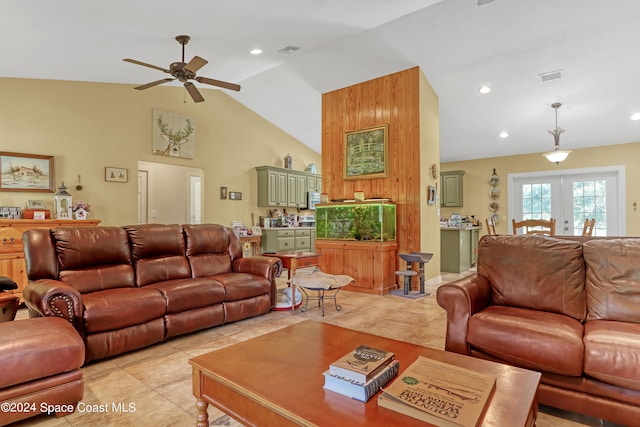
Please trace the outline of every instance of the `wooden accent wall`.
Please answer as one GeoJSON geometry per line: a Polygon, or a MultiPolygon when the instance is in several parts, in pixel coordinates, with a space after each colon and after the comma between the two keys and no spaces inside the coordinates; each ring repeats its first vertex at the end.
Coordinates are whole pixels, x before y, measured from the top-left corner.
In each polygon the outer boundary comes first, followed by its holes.
{"type": "Polygon", "coordinates": [[[328,193],[329,199],[352,199],[355,190],[363,190],[366,197],[390,197],[397,205],[397,233],[398,253],[420,251],[421,224],[420,211],[420,69],[417,67],[324,94],[322,98],[322,166],[323,192],[328,193]],[[388,123],[388,162],[389,174],[387,178],[344,180],[344,141],[346,132],[377,126],[388,123]]]}

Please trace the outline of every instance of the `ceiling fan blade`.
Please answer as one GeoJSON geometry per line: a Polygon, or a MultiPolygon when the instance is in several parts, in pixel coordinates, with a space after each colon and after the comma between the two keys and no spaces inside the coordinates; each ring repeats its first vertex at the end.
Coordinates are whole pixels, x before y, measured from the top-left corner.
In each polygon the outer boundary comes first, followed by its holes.
{"type": "Polygon", "coordinates": [[[208,63],[208,61],[200,57],[196,56],[195,56],[182,68],[186,71],[191,72],[195,74],[198,70],[208,63]]]}
{"type": "Polygon", "coordinates": [[[139,65],[155,69],[162,71],[166,73],[170,73],[170,71],[164,68],[150,64],[128,58],[126,58],[122,61],[128,62],[139,65]]]}
{"type": "Polygon", "coordinates": [[[205,100],[204,99],[198,90],[197,87],[190,82],[185,82],[184,86],[192,98],[194,102],[199,103],[197,102],[202,102],[205,100]]]}
{"type": "Polygon", "coordinates": [[[236,91],[240,91],[241,87],[240,85],[235,84],[218,80],[208,78],[204,77],[196,77],[196,81],[203,83],[220,87],[236,91]]]}
{"type": "Polygon", "coordinates": [[[134,89],[141,90],[142,90],[155,86],[168,82],[175,80],[176,79],[170,78],[167,78],[160,80],[149,83],[135,87],[134,89]]]}

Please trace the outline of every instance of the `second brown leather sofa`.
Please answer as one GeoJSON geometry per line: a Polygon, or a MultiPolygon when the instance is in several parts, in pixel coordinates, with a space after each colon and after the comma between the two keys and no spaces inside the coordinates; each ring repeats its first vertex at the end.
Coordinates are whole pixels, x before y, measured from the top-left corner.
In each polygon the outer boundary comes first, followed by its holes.
{"type": "Polygon", "coordinates": [[[275,257],[243,257],[239,239],[231,230],[220,225],[171,225],[152,224],[124,227],[63,227],[50,230],[32,229],[24,234],[23,241],[29,282],[24,290],[24,297],[31,316],[58,316],[70,321],[86,342],[86,362],[111,356],[161,342],[170,337],[266,313],[270,310],[275,297],[275,278],[281,271],[281,262],[275,257]]]}
{"type": "Polygon", "coordinates": [[[582,239],[578,241],[548,237],[522,236],[485,236],[480,240],[477,274],[438,288],[437,301],[447,312],[446,350],[539,371],[543,374],[537,395],[541,403],[630,426],[640,426],[640,238],[582,239]]]}

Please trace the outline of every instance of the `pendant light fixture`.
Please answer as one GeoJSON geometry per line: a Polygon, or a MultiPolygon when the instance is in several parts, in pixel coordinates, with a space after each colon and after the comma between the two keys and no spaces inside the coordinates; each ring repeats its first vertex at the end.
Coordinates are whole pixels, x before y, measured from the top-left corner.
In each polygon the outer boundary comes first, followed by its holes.
{"type": "Polygon", "coordinates": [[[555,109],[556,123],[556,128],[553,130],[548,132],[553,135],[555,142],[554,151],[549,152],[542,154],[548,160],[557,164],[561,162],[566,159],[571,152],[571,150],[560,150],[559,140],[561,133],[565,132],[565,130],[558,127],[557,110],[563,104],[559,103],[554,103],[550,106],[555,109]]]}

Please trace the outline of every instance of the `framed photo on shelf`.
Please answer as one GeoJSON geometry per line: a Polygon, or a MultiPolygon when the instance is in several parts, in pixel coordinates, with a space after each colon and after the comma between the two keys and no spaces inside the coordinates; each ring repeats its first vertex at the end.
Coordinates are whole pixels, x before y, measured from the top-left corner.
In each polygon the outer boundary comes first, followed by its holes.
{"type": "Polygon", "coordinates": [[[55,192],[54,175],[54,156],[49,156],[8,152],[0,152],[0,191],[27,192],[55,192]]]}
{"type": "Polygon", "coordinates": [[[125,183],[128,182],[128,170],[124,168],[105,167],[105,181],[125,183]]]}
{"type": "Polygon", "coordinates": [[[388,177],[388,125],[383,125],[345,133],[344,146],[344,179],[356,179],[379,178],[388,177]]]}
{"type": "Polygon", "coordinates": [[[45,205],[43,200],[28,200],[27,205],[28,209],[45,209],[45,205]]]}

